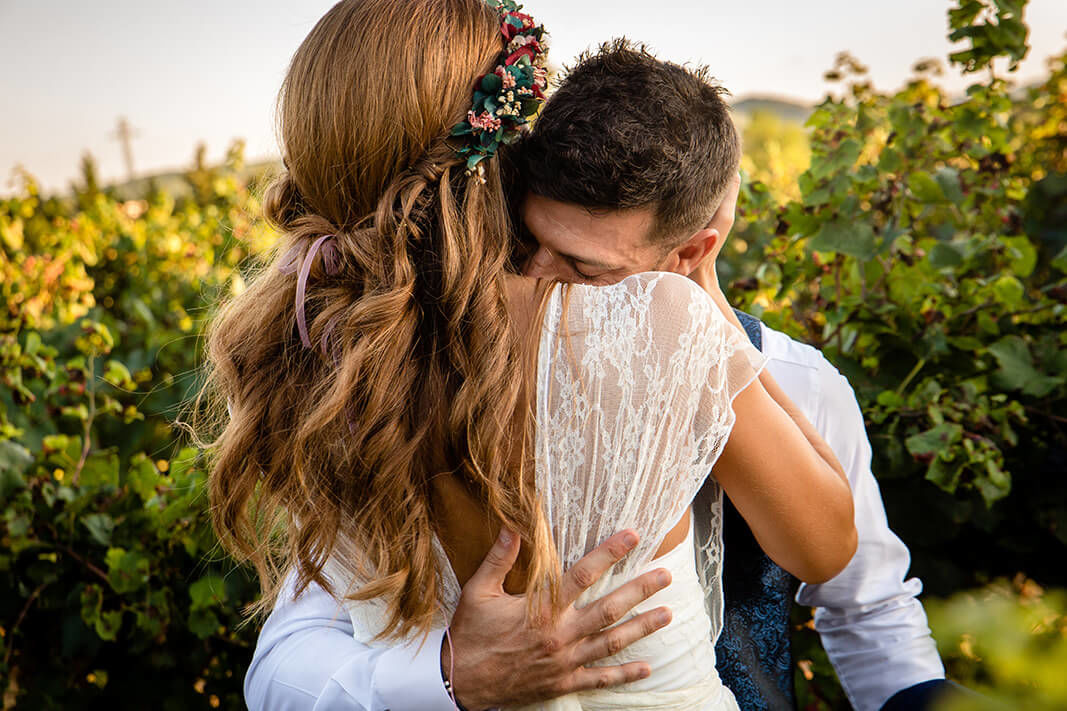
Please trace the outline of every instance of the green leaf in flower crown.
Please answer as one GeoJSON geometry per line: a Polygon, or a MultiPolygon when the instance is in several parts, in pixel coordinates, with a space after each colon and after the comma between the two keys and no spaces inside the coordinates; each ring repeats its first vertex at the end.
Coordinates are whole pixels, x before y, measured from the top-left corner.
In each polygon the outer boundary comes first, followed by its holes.
{"type": "Polygon", "coordinates": [[[468,122],[465,122],[454,125],[449,135],[455,136],[468,135],[474,131],[468,122]]]}
{"type": "Polygon", "coordinates": [[[483,91],[489,94],[494,94],[500,91],[502,85],[502,81],[500,77],[494,73],[489,73],[484,76],[480,85],[483,91]]]}

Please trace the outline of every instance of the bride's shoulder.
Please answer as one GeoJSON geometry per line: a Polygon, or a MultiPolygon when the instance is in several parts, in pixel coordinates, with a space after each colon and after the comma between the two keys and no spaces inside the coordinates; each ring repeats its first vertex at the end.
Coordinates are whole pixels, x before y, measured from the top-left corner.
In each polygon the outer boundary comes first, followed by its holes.
{"type": "Polygon", "coordinates": [[[581,286],[587,298],[599,296],[612,301],[623,297],[627,303],[643,307],[655,312],[680,315],[684,313],[703,313],[715,307],[709,295],[697,284],[687,277],[673,272],[649,271],[632,274],[611,285],[605,286],[581,286]]]}

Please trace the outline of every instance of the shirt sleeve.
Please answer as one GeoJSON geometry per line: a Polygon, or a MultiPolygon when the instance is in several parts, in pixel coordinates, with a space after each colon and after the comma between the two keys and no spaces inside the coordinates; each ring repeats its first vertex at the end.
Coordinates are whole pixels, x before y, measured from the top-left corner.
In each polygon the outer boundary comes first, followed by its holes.
{"type": "Polygon", "coordinates": [[[784,335],[764,329],[768,369],[789,396],[793,398],[839,458],[852,488],[858,541],[857,552],[845,569],[831,580],[817,585],[800,584],[796,602],[815,608],[814,623],[826,651],[853,706],[860,711],[877,710],[896,692],[924,681],[944,678],[944,669],[929,628],[925,612],[916,596],[923,590],[919,578],[905,579],[911,562],[908,549],[889,527],[878,485],[871,470],[872,451],[860,409],[851,386],[816,349],[789,341],[784,335]]]}
{"type": "Polygon", "coordinates": [[[244,683],[245,701],[251,711],[449,711],[455,708],[444,688],[440,670],[440,649],[444,629],[434,630],[422,644],[370,646],[355,640],[349,614],[322,587],[312,584],[296,600],[292,599],[294,577],[290,575],[273,610],[262,629],[244,683]]]}

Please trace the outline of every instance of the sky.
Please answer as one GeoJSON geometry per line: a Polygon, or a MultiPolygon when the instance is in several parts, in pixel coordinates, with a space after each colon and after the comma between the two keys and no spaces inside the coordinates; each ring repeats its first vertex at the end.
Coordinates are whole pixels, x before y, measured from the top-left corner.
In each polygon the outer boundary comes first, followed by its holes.
{"type": "MultiPolygon", "coordinates": [[[[182,3],[141,0],[0,0],[0,184],[0,195],[12,192],[14,166],[21,163],[48,191],[64,189],[79,175],[79,159],[86,150],[96,157],[100,176],[105,183],[126,177],[121,145],[113,136],[120,117],[126,117],[135,131],[132,146],[135,174],[149,174],[190,165],[197,142],[206,142],[209,161],[221,160],[234,138],[245,138],[249,160],[278,156],[274,130],[274,99],[291,55],[333,0],[186,0],[182,3]]],[[[835,87],[821,78],[839,50],[848,50],[869,66],[874,85],[885,90],[901,86],[917,58],[946,56],[952,48],[946,38],[948,0],[900,0],[881,2],[849,0],[647,1],[529,0],[525,8],[551,32],[551,62],[563,65],[584,49],[621,34],[648,43],[660,58],[707,65],[736,98],[765,94],[815,103],[835,87]]],[[[1026,13],[1032,50],[1016,75],[1021,82],[1041,77],[1046,58],[1067,48],[1067,0],[1030,0],[1026,13]]],[[[973,80],[949,75],[943,84],[960,91],[973,80]]]]}

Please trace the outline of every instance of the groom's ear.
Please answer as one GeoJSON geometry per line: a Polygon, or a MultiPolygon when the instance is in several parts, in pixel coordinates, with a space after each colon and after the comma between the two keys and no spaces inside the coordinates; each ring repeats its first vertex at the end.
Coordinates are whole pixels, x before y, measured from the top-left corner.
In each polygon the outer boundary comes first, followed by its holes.
{"type": "Polygon", "coordinates": [[[717,229],[708,227],[700,230],[692,235],[684,242],[669,252],[660,266],[660,270],[673,272],[686,276],[690,274],[703,262],[707,259],[715,259],[720,251],[722,239],[717,229]]]}

